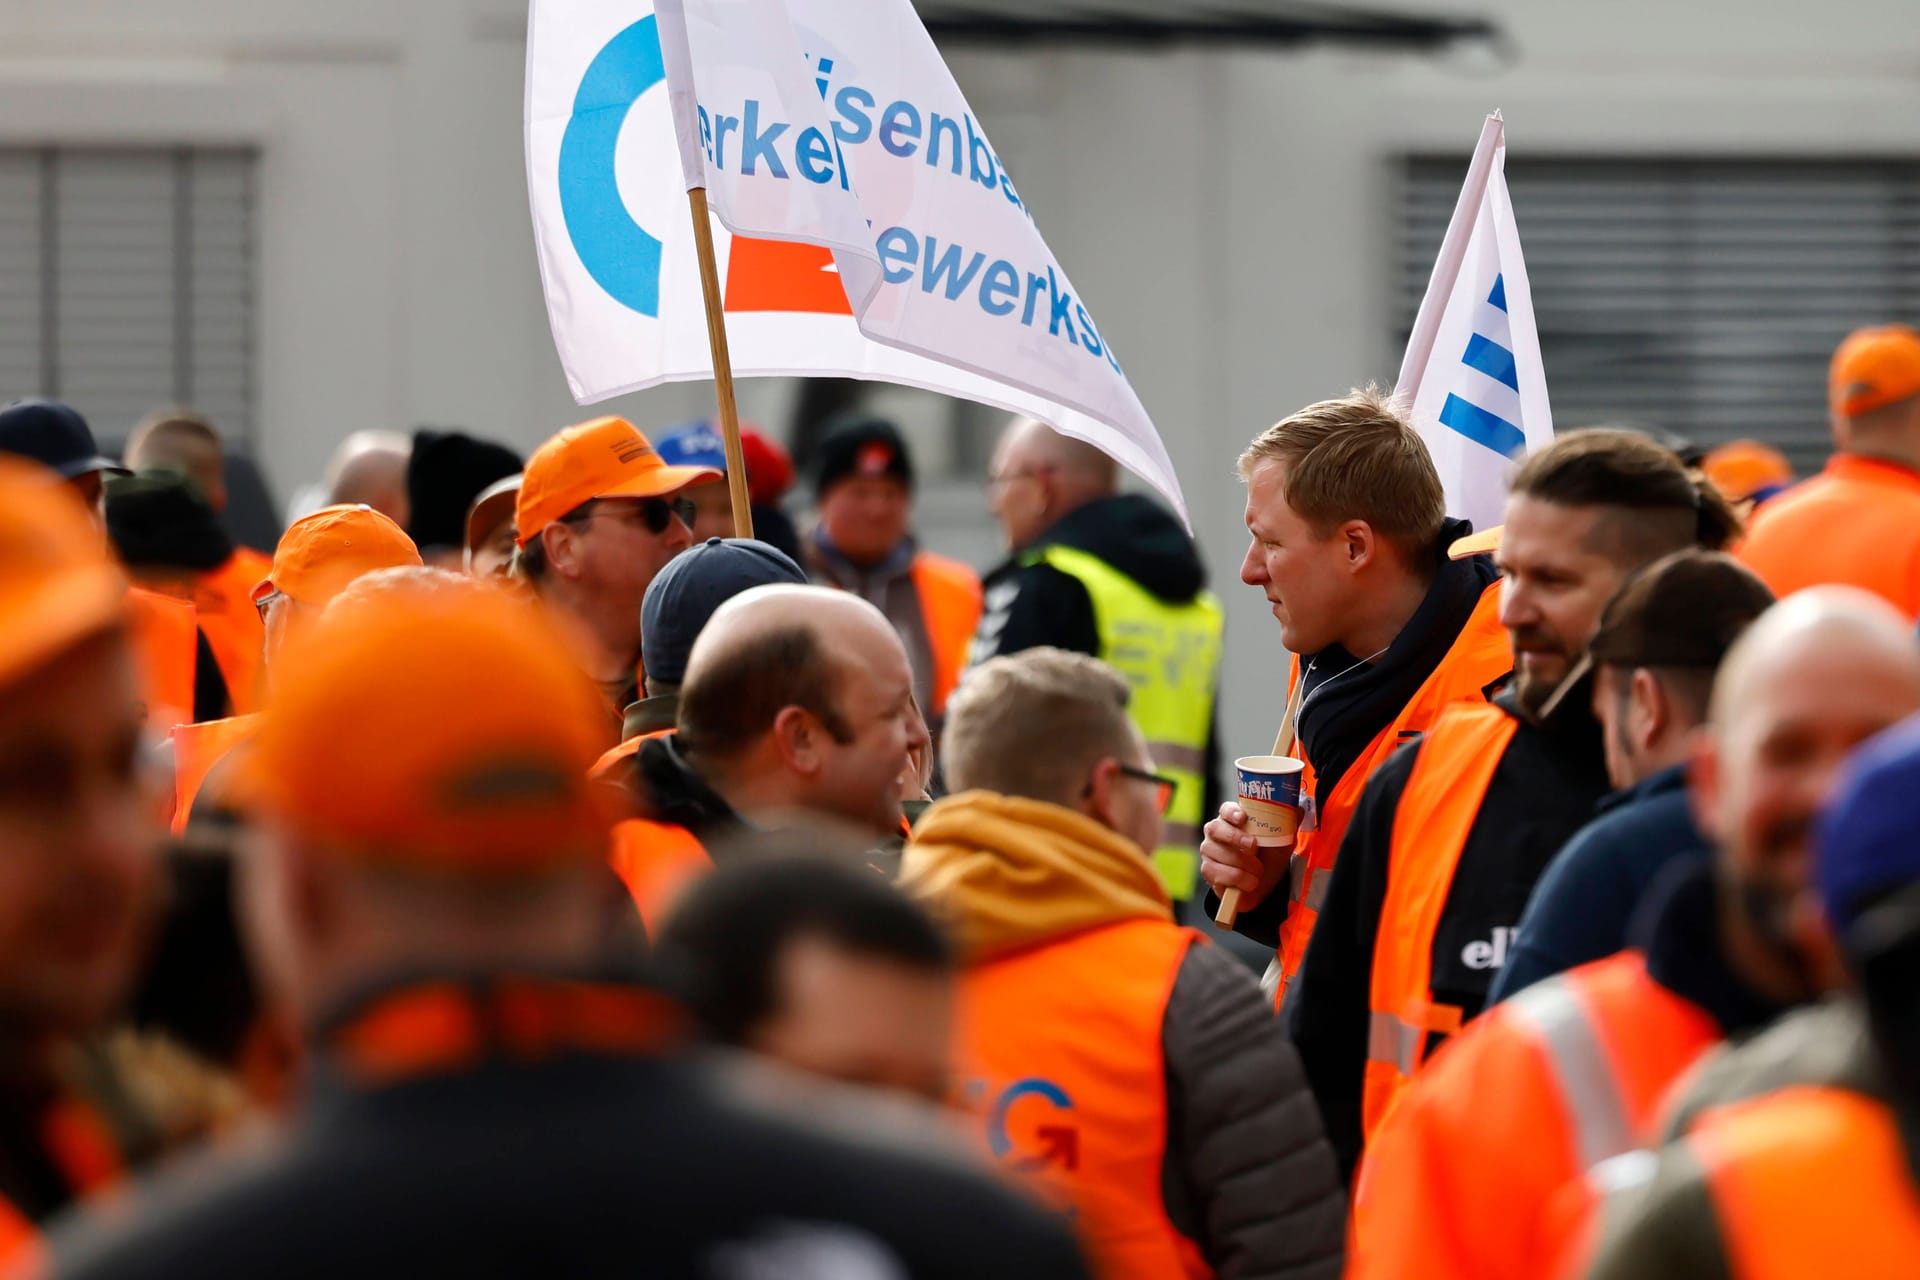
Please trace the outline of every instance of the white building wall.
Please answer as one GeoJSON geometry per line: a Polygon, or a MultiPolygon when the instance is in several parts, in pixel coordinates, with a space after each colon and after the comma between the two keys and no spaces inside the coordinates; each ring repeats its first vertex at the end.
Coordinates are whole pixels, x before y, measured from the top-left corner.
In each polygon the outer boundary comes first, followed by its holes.
{"type": "MultiPolygon", "coordinates": [[[[1249,437],[1291,407],[1394,373],[1389,263],[1392,159],[1410,149],[1467,151],[1488,108],[1505,109],[1513,153],[1912,154],[1920,149],[1920,32],[1910,0],[1843,3],[1519,0],[1404,0],[1400,9],[1487,13],[1507,26],[1516,60],[1319,51],[954,53],[955,72],[1165,435],[1230,618],[1225,726],[1235,749],[1259,749],[1279,716],[1285,669],[1264,603],[1235,581],[1244,539],[1232,460],[1249,437]]],[[[358,426],[454,423],[525,446],[584,414],[568,398],[548,332],[531,247],[519,128],[525,6],[497,0],[0,0],[0,144],[248,142],[259,146],[258,449],[281,493],[316,474],[339,436],[358,426]]],[[[993,537],[972,496],[950,486],[928,496],[930,540],[985,562],[993,537]]],[[[629,397],[608,406],[649,426],[707,413],[709,388],[689,385],[629,397]]],[[[777,423],[788,392],[777,384],[744,384],[743,411],[777,423]]]]}

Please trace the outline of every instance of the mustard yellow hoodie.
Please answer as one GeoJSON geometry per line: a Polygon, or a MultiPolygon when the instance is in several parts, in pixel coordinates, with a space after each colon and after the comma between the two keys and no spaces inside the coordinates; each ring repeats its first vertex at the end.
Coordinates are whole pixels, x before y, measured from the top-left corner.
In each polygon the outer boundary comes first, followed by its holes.
{"type": "Polygon", "coordinates": [[[1145,854],[1127,838],[1070,809],[1049,803],[978,790],[955,794],[933,805],[919,820],[901,861],[900,885],[943,918],[960,946],[964,963],[973,964],[1101,926],[1139,918],[1171,919],[1171,903],[1145,854]]]}

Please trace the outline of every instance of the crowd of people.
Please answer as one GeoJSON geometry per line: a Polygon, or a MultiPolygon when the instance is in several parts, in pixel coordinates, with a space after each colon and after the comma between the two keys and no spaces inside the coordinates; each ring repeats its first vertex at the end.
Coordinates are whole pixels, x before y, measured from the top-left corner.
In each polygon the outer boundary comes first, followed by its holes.
{"type": "Polygon", "coordinates": [[[708,423],[649,435],[613,416],[565,428],[527,455],[456,431],[356,432],[268,552],[235,539],[222,435],[185,408],[139,422],[116,461],[70,405],[23,399],[0,413],[0,1275],[504,1274],[753,1277],[1585,1277],[1901,1275],[1920,1252],[1920,638],[1920,333],[1890,326],[1849,336],[1831,366],[1832,462],[1805,482],[1757,441],[1712,450],[1627,428],[1572,430],[1514,466],[1503,525],[1479,531],[1447,516],[1439,474],[1400,403],[1368,389],[1303,407],[1252,439],[1239,459],[1250,541],[1239,575],[1277,620],[1265,661],[1289,694],[1279,745],[1300,763],[1299,831],[1276,838],[1228,792],[1217,716],[1224,618],[1190,534],[1097,450],[1031,419],[1008,424],[985,487],[1008,556],[982,578],[913,534],[914,464],[898,428],[868,415],[835,423],[800,467],[761,432],[743,436],[753,538],[737,537],[726,449],[708,423]],[[799,527],[784,506],[804,469],[816,513],[799,527]]]}

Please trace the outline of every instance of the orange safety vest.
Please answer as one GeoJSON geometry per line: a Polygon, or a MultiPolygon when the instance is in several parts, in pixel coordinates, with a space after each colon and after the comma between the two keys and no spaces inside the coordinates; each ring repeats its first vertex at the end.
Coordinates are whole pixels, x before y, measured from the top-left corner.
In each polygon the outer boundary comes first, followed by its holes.
{"type": "MultiPolygon", "coordinates": [[[[1402,744],[1425,733],[1444,707],[1459,701],[1481,701],[1512,672],[1511,642],[1499,618],[1500,582],[1489,584],[1450,649],[1394,720],[1386,725],[1343,775],[1323,805],[1317,807],[1315,828],[1299,835],[1289,864],[1287,916],[1280,926],[1277,954],[1281,979],[1274,998],[1277,1008],[1300,968],[1328,888],[1340,845],[1370,775],[1402,744]]],[[[1316,775],[1310,760],[1302,775],[1302,794],[1314,794],[1316,775]]],[[[1299,659],[1294,657],[1289,691],[1299,678],[1299,659]]]]}
{"type": "Polygon", "coordinates": [[[1350,1278],[1420,1276],[1435,1280],[1525,1280],[1554,1273],[1554,1262],[1597,1205],[1597,1197],[1583,1175],[1601,1162],[1629,1152],[1653,1127],[1668,1088],[1721,1034],[1705,1011],[1653,980],[1640,953],[1630,951],[1559,974],[1494,1007],[1443,1050],[1404,1094],[1369,1143],[1355,1194],[1350,1278]]]}
{"type": "Polygon", "coordinates": [[[1830,583],[1852,584],[1881,596],[1911,619],[1920,618],[1920,473],[1900,464],[1857,455],[1841,454],[1832,457],[1823,473],[1770,500],[1757,511],[1747,535],[1735,554],[1781,598],[1809,586],[1830,583]]]}
{"type": "Polygon", "coordinates": [[[604,778],[625,760],[637,754],[642,744],[649,740],[671,736],[674,730],[666,728],[626,739],[602,755],[590,769],[589,777],[596,780],[604,778]]]}
{"type": "Polygon", "coordinates": [[[1712,1112],[1684,1141],[1704,1167],[1731,1274],[1737,1280],[1802,1280],[1813,1275],[1865,1280],[1911,1276],[1920,1257],[1920,1198],[1896,1117],[1886,1105],[1861,1095],[1834,1088],[1798,1087],[1712,1112]]]}
{"type": "Polygon", "coordinates": [[[1444,710],[1423,740],[1395,816],[1389,859],[1388,884],[1375,943],[1370,990],[1371,1009],[1362,1114],[1363,1135],[1369,1140],[1424,1059],[1428,1033],[1452,1034],[1461,1028],[1461,1010],[1435,1004],[1431,989],[1431,950],[1458,863],[1498,763],[1517,730],[1518,720],[1493,704],[1458,703],[1444,710]]]}
{"type": "Polygon", "coordinates": [[[44,1252],[40,1236],[33,1222],[5,1199],[0,1197],[0,1275],[21,1276],[40,1274],[44,1268],[44,1252]]]}
{"type": "Polygon", "coordinates": [[[926,552],[918,552],[911,568],[933,661],[933,716],[942,716],[949,698],[965,666],[968,650],[982,614],[982,587],[975,572],[960,562],[926,552]]]}
{"type": "Polygon", "coordinates": [[[170,734],[174,752],[175,786],[171,829],[178,836],[185,831],[193,804],[213,767],[236,747],[258,731],[263,717],[258,713],[199,723],[177,725],[170,734]]]}
{"type": "Polygon", "coordinates": [[[197,614],[191,603],[142,588],[129,587],[127,594],[131,635],[138,660],[147,721],[163,728],[193,720],[197,650],[197,614]]]}
{"type": "Polygon", "coordinates": [[[262,702],[262,678],[265,628],[251,596],[254,587],[271,573],[271,559],[248,548],[239,548],[223,565],[202,575],[195,584],[193,598],[200,624],[228,687],[235,715],[244,715],[259,709],[262,702]]]}
{"type": "Polygon", "coordinates": [[[629,819],[614,825],[610,863],[628,889],[639,910],[649,935],[655,935],[676,898],[692,881],[712,870],[712,859],[698,839],[686,827],[640,819],[629,819]]]}
{"type": "Polygon", "coordinates": [[[1162,1030],[1166,1008],[1180,965],[1199,934],[1164,921],[1144,919],[1110,925],[988,961],[965,972],[960,985],[959,1044],[970,1104],[990,1154],[1054,1208],[1070,1214],[1101,1280],[1166,1280],[1212,1276],[1196,1244],[1179,1233],[1165,1213],[1162,1184],[1167,1128],[1162,1030]]]}

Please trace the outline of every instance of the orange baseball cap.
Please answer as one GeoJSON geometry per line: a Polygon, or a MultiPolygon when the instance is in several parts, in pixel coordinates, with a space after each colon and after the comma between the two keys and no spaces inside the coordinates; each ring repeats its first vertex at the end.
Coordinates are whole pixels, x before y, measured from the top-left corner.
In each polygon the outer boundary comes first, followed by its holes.
{"type": "Polygon", "coordinates": [[[623,418],[605,417],[564,429],[540,446],[527,463],[516,504],[517,541],[523,548],[548,525],[590,500],[621,497],[663,497],[697,482],[724,478],[721,472],[706,466],[667,466],[640,431],[623,418]]]}
{"type": "Polygon", "coordinates": [[[1708,453],[1702,463],[1702,469],[1709,480],[1729,502],[1739,503],[1768,490],[1776,490],[1793,483],[1795,476],[1790,463],[1779,450],[1756,440],[1739,439],[1718,446],[1708,453]]]}
{"type": "Polygon", "coordinates": [[[587,777],[604,745],[604,708],[595,689],[568,655],[566,642],[531,602],[494,584],[471,581],[342,600],[292,644],[276,671],[276,693],[251,750],[237,762],[238,784],[249,807],[285,822],[344,854],[476,873],[523,870],[578,859],[605,857],[609,827],[618,817],[615,793],[587,777]]]}
{"type": "Polygon", "coordinates": [[[1833,412],[1843,418],[1854,417],[1920,394],[1920,333],[1902,324],[1860,329],[1849,335],[1836,350],[1830,369],[1830,404],[1833,412]]]}
{"type": "Polygon", "coordinates": [[[323,607],[355,579],[375,570],[407,566],[420,566],[423,562],[413,541],[392,519],[364,505],[342,505],[323,508],[291,524],[278,543],[269,575],[256,586],[251,597],[257,602],[276,592],[304,604],[323,607]]]}
{"type": "Polygon", "coordinates": [[[9,685],[89,637],[124,623],[127,583],[111,559],[104,536],[75,492],[52,471],[22,458],[0,457],[0,668],[0,685],[9,685]]]}

